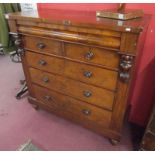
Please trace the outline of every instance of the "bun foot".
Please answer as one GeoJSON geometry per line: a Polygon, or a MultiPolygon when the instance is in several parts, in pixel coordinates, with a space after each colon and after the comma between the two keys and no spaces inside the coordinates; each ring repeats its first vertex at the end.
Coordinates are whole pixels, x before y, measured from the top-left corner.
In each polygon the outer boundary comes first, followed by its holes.
{"type": "Polygon", "coordinates": [[[120,142],[117,140],[113,139],[109,139],[109,140],[112,145],[116,145],[120,142]]]}
{"type": "Polygon", "coordinates": [[[32,104],[32,106],[35,110],[39,110],[39,106],[34,104],[32,104]]]}

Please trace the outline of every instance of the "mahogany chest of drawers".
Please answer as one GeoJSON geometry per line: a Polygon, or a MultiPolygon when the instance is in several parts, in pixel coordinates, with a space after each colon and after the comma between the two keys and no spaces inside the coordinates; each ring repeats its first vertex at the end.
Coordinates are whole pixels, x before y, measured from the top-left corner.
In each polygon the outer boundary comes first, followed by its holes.
{"type": "Polygon", "coordinates": [[[137,52],[141,52],[149,19],[149,15],[146,15],[142,18],[126,21],[121,21],[103,18],[96,18],[95,12],[78,12],[74,11],[46,10],[45,11],[35,12],[26,12],[7,14],[6,17],[9,23],[11,33],[14,37],[18,52],[21,54],[23,67],[29,91],[29,102],[38,107],[38,106],[60,116],[78,123],[94,131],[111,139],[113,143],[119,141],[121,136],[121,130],[127,103],[128,92],[137,52]]]}

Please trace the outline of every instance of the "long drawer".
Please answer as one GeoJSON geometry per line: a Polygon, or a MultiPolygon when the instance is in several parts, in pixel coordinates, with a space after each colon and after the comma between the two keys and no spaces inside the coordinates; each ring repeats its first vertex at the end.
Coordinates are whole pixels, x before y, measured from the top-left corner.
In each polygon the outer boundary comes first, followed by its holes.
{"type": "Polygon", "coordinates": [[[65,64],[65,72],[64,74],[69,77],[74,79],[82,81],[88,83],[93,84],[100,87],[106,88],[111,90],[115,90],[116,88],[118,73],[118,72],[105,69],[88,65],[76,63],[75,62],[67,61],[65,64]]]}
{"type": "Polygon", "coordinates": [[[59,40],[65,40],[67,42],[79,42],[84,44],[93,45],[101,46],[115,49],[119,49],[121,44],[121,37],[107,36],[101,34],[101,35],[90,34],[86,33],[81,33],[70,31],[52,30],[47,30],[40,28],[32,27],[28,27],[20,26],[18,30],[19,32],[23,34],[27,34],[39,36],[43,36],[49,38],[49,39],[53,38],[59,40]]]}
{"type": "Polygon", "coordinates": [[[36,85],[33,85],[33,87],[35,94],[36,98],[47,106],[50,107],[56,112],[58,111],[67,115],[68,114],[70,114],[71,117],[76,117],[76,119],[82,120],[82,121],[94,123],[94,128],[95,126],[95,125],[99,125],[103,127],[109,127],[109,126],[111,119],[111,112],[96,107],[84,102],[79,101],[73,98],[57,93],[53,91],[49,91],[48,89],[43,88],[36,85]]]}
{"type": "Polygon", "coordinates": [[[44,55],[26,51],[26,55],[27,61],[29,66],[45,71],[62,75],[72,78],[76,80],[79,80],[86,83],[95,85],[101,87],[106,88],[111,90],[115,90],[116,88],[116,84],[117,80],[118,72],[101,68],[93,66],[80,63],[67,60],[55,57],[50,56],[46,56],[44,55]]]}
{"type": "Polygon", "coordinates": [[[112,110],[113,103],[114,99],[114,92],[110,91],[100,88],[79,82],[65,77],[52,74],[42,71],[33,68],[29,68],[29,70],[32,82],[40,85],[55,91],[60,92],[73,97],[81,100],[107,109],[112,110]]]}

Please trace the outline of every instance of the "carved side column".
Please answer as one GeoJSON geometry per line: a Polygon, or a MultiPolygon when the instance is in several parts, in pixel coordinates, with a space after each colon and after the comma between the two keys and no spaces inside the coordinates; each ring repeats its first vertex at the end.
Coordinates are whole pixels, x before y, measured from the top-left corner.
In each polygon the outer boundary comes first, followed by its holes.
{"type": "MultiPolygon", "coordinates": [[[[24,60],[24,56],[23,58],[24,54],[24,47],[22,42],[21,35],[17,33],[10,33],[12,36],[13,37],[16,48],[16,50],[14,54],[15,55],[17,55],[22,61],[23,59],[22,63],[24,71],[25,74],[24,64],[23,66],[24,60]]],[[[25,82],[24,83],[22,87],[16,95],[16,99],[20,99],[22,95],[28,91],[27,82],[25,80],[21,80],[25,82]]]]}
{"type": "Polygon", "coordinates": [[[130,55],[121,55],[120,62],[120,75],[119,73],[120,79],[124,82],[128,82],[128,81],[130,78],[130,70],[132,66],[133,62],[133,59],[134,57],[130,55]]]}
{"type": "Polygon", "coordinates": [[[25,55],[24,54],[24,50],[22,42],[21,35],[17,33],[12,33],[12,37],[14,38],[14,42],[17,49],[16,53],[17,51],[17,55],[18,54],[21,56],[25,55]]]}
{"type": "Polygon", "coordinates": [[[115,103],[113,108],[112,119],[111,117],[112,122],[111,123],[110,128],[118,133],[120,133],[116,139],[112,139],[111,140],[112,143],[115,144],[117,139],[118,142],[121,136],[122,126],[124,118],[125,110],[127,105],[128,93],[130,81],[131,77],[130,76],[132,73],[133,68],[134,64],[134,57],[136,56],[129,55],[125,53],[120,53],[120,57],[119,72],[119,79],[117,85],[118,91],[116,93],[115,103]]]}

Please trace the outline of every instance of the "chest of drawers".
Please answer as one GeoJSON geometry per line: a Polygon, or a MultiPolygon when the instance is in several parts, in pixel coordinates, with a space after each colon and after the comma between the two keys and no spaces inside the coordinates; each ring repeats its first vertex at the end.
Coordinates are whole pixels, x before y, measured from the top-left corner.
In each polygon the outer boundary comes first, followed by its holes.
{"type": "Polygon", "coordinates": [[[23,67],[29,91],[29,102],[60,116],[68,119],[94,131],[111,139],[113,143],[119,141],[121,136],[121,130],[127,102],[128,92],[137,52],[141,52],[149,19],[149,15],[145,15],[143,18],[126,21],[122,21],[100,18],[96,18],[95,12],[89,12],[61,11],[55,10],[53,11],[25,12],[8,14],[6,17],[9,23],[11,34],[14,36],[18,51],[21,54],[23,67]]]}

